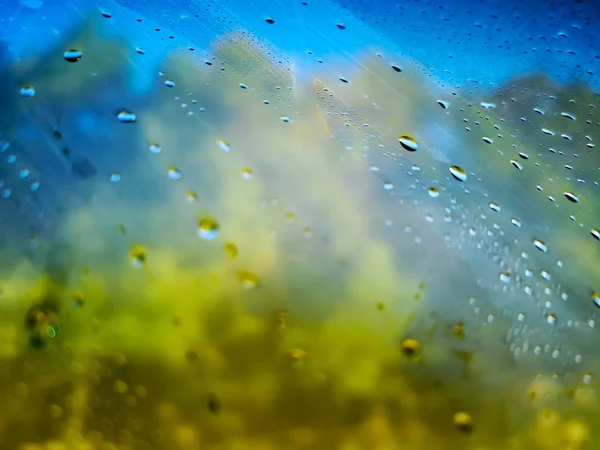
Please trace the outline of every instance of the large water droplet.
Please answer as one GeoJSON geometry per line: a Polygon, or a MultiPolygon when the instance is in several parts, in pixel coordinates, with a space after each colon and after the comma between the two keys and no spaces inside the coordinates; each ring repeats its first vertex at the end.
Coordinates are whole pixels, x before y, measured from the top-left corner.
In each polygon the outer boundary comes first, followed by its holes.
{"type": "Polygon", "coordinates": [[[399,134],[398,139],[401,145],[405,150],[413,152],[418,150],[418,145],[414,137],[413,137],[409,135],[400,135],[399,134]]]}
{"type": "Polygon", "coordinates": [[[574,203],[578,203],[579,201],[579,200],[578,196],[570,192],[564,192],[564,196],[570,201],[574,203]]]}
{"type": "Polygon", "coordinates": [[[465,170],[459,166],[455,165],[451,165],[453,166],[450,166],[449,170],[452,176],[457,180],[462,182],[466,181],[467,177],[467,174],[465,170]]]}
{"type": "Polygon", "coordinates": [[[68,62],[72,63],[80,61],[83,55],[84,54],[80,51],[75,49],[70,49],[72,50],[65,51],[63,55],[64,59],[68,62]]]}

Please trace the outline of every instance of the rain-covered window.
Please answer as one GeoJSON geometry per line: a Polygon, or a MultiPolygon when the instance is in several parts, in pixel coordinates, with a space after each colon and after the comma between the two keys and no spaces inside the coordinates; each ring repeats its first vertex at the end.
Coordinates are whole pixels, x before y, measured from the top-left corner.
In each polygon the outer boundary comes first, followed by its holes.
{"type": "Polygon", "coordinates": [[[598,450],[600,445],[597,373],[600,369],[600,146],[600,4],[594,0],[541,1],[363,0],[151,0],[0,0],[0,450],[507,450],[598,450]]]}

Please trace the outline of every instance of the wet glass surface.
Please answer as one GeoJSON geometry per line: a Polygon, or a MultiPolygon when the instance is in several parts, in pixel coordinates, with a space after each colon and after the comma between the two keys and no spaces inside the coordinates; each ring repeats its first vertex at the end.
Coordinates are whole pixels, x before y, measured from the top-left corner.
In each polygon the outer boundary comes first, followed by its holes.
{"type": "Polygon", "coordinates": [[[600,13],[597,2],[447,2],[283,1],[166,1],[161,3],[12,0],[0,4],[0,399],[0,449],[379,449],[596,449],[600,444],[596,373],[600,370],[597,323],[600,301],[599,100],[600,47],[595,35],[600,13]]]}

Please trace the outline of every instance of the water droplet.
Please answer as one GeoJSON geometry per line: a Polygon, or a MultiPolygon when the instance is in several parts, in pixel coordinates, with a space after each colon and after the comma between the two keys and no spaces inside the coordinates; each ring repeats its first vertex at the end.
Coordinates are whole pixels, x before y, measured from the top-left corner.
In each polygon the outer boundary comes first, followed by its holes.
{"type": "Polygon", "coordinates": [[[241,172],[243,178],[247,180],[251,180],[253,177],[253,173],[251,169],[247,168],[243,168],[241,172]]]}
{"type": "Polygon", "coordinates": [[[238,280],[244,289],[249,290],[255,289],[259,284],[259,278],[252,272],[244,270],[238,272],[238,280]]]}
{"type": "Polygon", "coordinates": [[[510,160],[511,164],[517,169],[519,170],[523,170],[523,167],[518,161],[514,160],[510,160]]]}
{"type": "Polygon", "coordinates": [[[445,101],[439,100],[436,102],[444,109],[448,109],[449,107],[449,103],[445,101]]]}
{"type": "Polygon", "coordinates": [[[521,221],[515,218],[513,218],[512,217],[511,222],[515,227],[520,228],[522,227],[522,225],[521,221]]]}
{"type": "Polygon", "coordinates": [[[180,170],[176,167],[172,166],[168,169],[168,177],[174,180],[181,180],[182,178],[182,174],[180,170]]]}
{"type": "Polygon", "coordinates": [[[439,197],[440,193],[440,191],[435,187],[430,187],[428,190],[429,196],[433,198],[435,198],[439,197]]]}
{"type": "Polygon", "coordinates": [[[459,166],[453,165],[451,166],[450,166],[449,170],[452,176],[457,180],[462,182],[466,181],[467,177],[467,174],[465,170],[459,166]]]}
{"type": "Polygon", "coordinates": [[[453,335],[456,339],[460,340],[464,340],[466,336],[464,329],[464,325],[462,322],[458,322],[453,328],[453,335]]]}
{"type": "Polygon", "coordinates": [[[579,200],[578,196],[573,193],[569,192],[564,192],[564,196],[570,201],[574,203],[578,203],[579,201],[579,200]]]}
{"type": "Polygon", "coordinates": [[[198,196],[196,192],[192,190],[191,190],[186,193],[186,197],[189,203],[192,203],[198,200],[198,196]]]}
{"type": "Polygon", "coordinates": [[[503,272],[499,274],[499,278],[501,282],[505,283],[509,283],[511,280],[511,274],[507,272],[503,272]]]}
{"type": "Polygon", "coordinates": [[[567,118],[571,120],[576,120],[576,118],[573,114],[566,112],[562,112],[561,115],[562,116],[567,118]]]}
{"type": "Polygon", "coordinates": [[[151,143],[149,147],[149,151],[154,154],[159,154],[161,151],[162,150],[159,144],[155,143],[151,143]]]}
{"type": "Polygon", "coordinates": [[[239,87],[243,89],[248,89],[248,86],[246,84],[242,83],[241,84],[240,82],[239,87]]]}
{"type": "Polygon", "coordinates": [[[454,414],[453,417],[453,421],[456,428],[462,432],[466,433],[470,433],[473,429],[473,425],[471,416],[467,413],[462,411],[454,414]]]}
{"type": "Polygon", "coordinates": [[[411,360],[416,361],[421,358],[421,344],[415,339],[410,338],[403,341],[401,345],[401,349],[403,354],[411,360]]]}
{"type": "Polygon", "coordinates": [[[36,93],[35,88],[31,85],[26,85],[22,86],[19,92],[22,97],[26,97],[29,98],[34,97],[36,93]]]}
{"type": "Polygon", "coordinates": [[[402,72],[402,70],[399,66],[392,64],[391,67],[394,71],[398,73],[402,72]]]}
{"type": "Polygon", "coordinates": [[[114,183],[118,183],[121,179],[121,175],[117,173],[111,173],[109,176],[109,178],[110,182],[114,183]]]}
{"type": "Polygon", "coordinates": [[[238,253],[238,247],[232,242],[227,242],[224,247],[226,255],[231,259],[235,259],[237,257],[238,253]]]}
{"type": "Polygon", "coordinates": [[[548,281],[552,280],[551,279],[551,275],[548,271],[544,270],[541,270],[540,273],[541,276],[548,281]]]}
{"type": "Polygon", "coordinates": [[[405,150],[413,152],[418,150],[418,145],[414,137],[413,137],[409,135],[400,135],[399,134],[398,139],[401,145],[405,150]]]}
{"type": "Polygon", "coordinates": [[[292,121],[291,117],[283,116],[279,119],[283,122],[286,123],[291,123],[292,121]]]}
{"type": "Polygon", "coordinates": [[[600,229],[596,228],[592,228],[594,229],[591,229],[590,233],[593,237],[599,241],[600,241],[600,229]]]}
{"type": "Polygon", "coordinates": [[[217,144],[221,150],[225,152],[229,152],[231,149],[231,148],[230,144],[226,141],[222,139],[217,139],[217,144]]]}
{"type": "Polygon", "coordinates": [[[118,113],[118,120],[122,122],[123,123],[132,123],[136,121],[136,115],[132,112],[128,110],[123,110],[118,113]]]}
{"type": "Polygon", "coordinates": [[[557,320],[557,317],[555,313],[549,313],[546,315],[546,319],[549,324],[555,324],[557,320]]]}
{"type": "Polygon", "coordinates": [[[80,61],[83,55],[83,53],[82,52],[75,49],[70,49],[72,50],[65,51],[63,56],[66,61],[72,63],[80,61]]]}
{"type": "Polygon", "coordinates": [[[267,18],[266,20],[265,18],[265,22],[269,24],[275,24],[275,20],[274,20],[271,18],[267,18]]]}
{"type": "Polygon", "coordinates": [[[394,189],[394,184],[392,182],[386,181],[388,182],[384,182],[383,186],[385,190],[390,191],[394,189]]]}
{"type": "Polygon", "coordinates": [[[170,80],[165,80],[165,86],[171,88],[175,86],[176,85],[174,81],[170,80]]]}
{"type": "Polygon", "coordinates": [[[206,240],[212,240],[216,238],[219,233],[220,227],[217,221],[211,218],[206,218],[201,220],[200,220],[198,224],[198,228],[197,232],[199,237],[206,240]]]}
{"type": "Polygon", "coordinates": [[[147,259],[146,251],[143,247],[138,245],[133,247],[130,252],[130,262],[132,266],[136,268],[140,268],[146,263],[147,259]]]}
{"type": "Polygon", "coordinates": [[[544,253],[546,253],[548,252],[548,248],[547,246],[542,240],[538,239],[535,239],[534,238],[533,243],[536,248],[544,253]]]}
{"type": "Polygon", "coordinates": [[[592,300],[595,306],[599,308],[600,308],[600,292],[596,291],[593,291],[592,294],[592,300]]]}
{"type": "Polygon", "coordinates": [[[496,212],[500,212],[501,208],[498,204],[494,202],[490,202],[489,205],[490,209],[491,209],[496,212]]]}

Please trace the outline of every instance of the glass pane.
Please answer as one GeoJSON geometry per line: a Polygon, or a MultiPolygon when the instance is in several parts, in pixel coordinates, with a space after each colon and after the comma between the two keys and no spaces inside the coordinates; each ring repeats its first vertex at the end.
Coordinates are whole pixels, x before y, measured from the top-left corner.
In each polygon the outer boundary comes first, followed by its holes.
{"type": "Polygon", "coordinates": [[[598,199],[598,76],[600,57],[595,32],[600,10],[592,0],[556,3],[419,1],[402,2],[255,0],[134,2],[118,1],[8,0],[0,6],[0,449],[37,450],[103,449],[367,449],[568,450],[598,448],[597,313],[600,303],[600,203],[598,199]]]}

